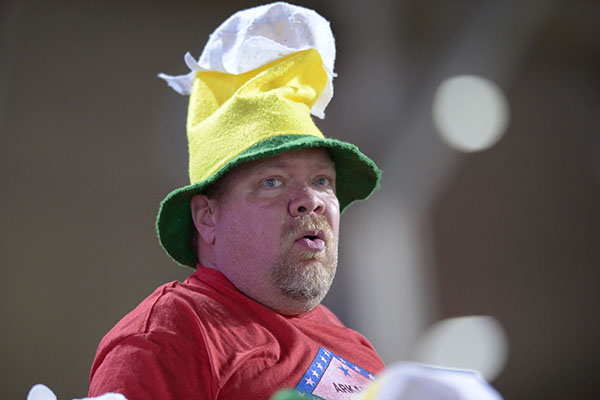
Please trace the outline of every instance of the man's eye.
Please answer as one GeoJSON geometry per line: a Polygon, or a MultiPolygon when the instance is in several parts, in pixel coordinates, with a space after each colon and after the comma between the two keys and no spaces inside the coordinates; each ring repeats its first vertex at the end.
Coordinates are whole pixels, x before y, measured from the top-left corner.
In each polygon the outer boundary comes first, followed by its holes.
{"type": "Polygon", "coordinates": [[[268,178],[264,180],[263,184],[267,187],[273,188],[276,187],[280,186],[282,183],[279,179],[273,178],[268,178]]]}
{"type": "Polygon", "coordinates": [[[315,180],[316,184],[324,186],[329,186],[330,184],[330,180],[328,178],[324,177],[320,177],[316,181],[315,180]]]}

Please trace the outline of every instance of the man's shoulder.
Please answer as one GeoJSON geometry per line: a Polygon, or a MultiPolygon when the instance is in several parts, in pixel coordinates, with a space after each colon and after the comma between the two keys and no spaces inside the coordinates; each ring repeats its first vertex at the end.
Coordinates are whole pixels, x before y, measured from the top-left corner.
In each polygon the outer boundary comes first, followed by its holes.
{"type": "Polygon", "coordinates": [[[164,284],[155,289],[153,293],[140,302],[136,307],[122,318],[108,333],[103,340],[103,342],[119,340],[129,336],[136,335],[169,334],[180,334],[182,330],[189,329],[191,319],[197,320],[199,315],[208,312],[218,305],[211,294],[212,289],[192,284],[187,280],[183,282],[174,281],[164,284]]]}
{"type": "MultiPolygon", "coordinates": [[[[136,387],[144,394],[143,398],[148,398],[146,391],[155,384],[164,389],[163,382],[148,382],[148,376],[156,376],[164,368],[176,368],[179,373],[197,371],[202,367],[202,371],[210,371],[207,362],[203,336],[198,328],[198,323],[202,318],[198,313],[211,308],[208,289],[186,282],[171,282],[160,286],[124,317],[104,336],[99,345],[92,365],[91,374],[92,385],[89,391],[98,394],[103,393],[108,389],[122,393],[131,393],[136,387]],[[126,382],[128,387],[118,386],[126,382]]],[[[183,386],[175,389],[185,390],[183,386]]],[[[161,398],[166,396],[157,395],[161,398]]]]}

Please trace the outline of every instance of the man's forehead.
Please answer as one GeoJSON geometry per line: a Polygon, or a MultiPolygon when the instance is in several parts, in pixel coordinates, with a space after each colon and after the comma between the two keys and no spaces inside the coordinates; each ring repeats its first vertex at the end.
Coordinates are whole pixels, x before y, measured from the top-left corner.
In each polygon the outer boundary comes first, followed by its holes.
{"type": "Polygon", "coordinates": [[[309,148],[298,150],[285,152],[275,156],[256,161],[259,166],[272,167],[286,167],[295,163],[308,162],[315,167],[324,168],[334,167],[334,164],[327,150],[323,148],[309,148]]]}
{"type": "Polygon", "coordinates": [[[239,165],[236,169],[248,171],[258,171],[271,168],[288,168],[299,164],[306,163],[316,169],[335,169],[335,165],[326,149],[322,148],[309,148],[307,149],[295,150],[282,153],[278,155],[271,157],[257,160],[239,165]]]}

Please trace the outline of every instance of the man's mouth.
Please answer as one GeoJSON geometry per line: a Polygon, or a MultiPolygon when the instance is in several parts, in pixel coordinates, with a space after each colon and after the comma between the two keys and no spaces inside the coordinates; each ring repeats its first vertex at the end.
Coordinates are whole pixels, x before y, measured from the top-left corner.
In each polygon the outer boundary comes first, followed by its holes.
{"type": "Polygon", "coordinates": [[[308,250],[313,250],[315,251],[324,250],[326,246],[325,240],[325,236],[324,232],[319,230],[311,231],[304,232],[296,239],[296,243],[301,247],[308,250]]]}

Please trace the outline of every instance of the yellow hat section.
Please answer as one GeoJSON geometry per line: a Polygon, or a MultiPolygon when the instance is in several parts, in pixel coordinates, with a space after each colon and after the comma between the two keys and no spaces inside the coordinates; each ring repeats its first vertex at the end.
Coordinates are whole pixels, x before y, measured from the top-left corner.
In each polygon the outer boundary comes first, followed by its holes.
{"type": "Polygon", "coordinates": [[[192,184],[206,180],[226,164],[246,149],[263,140],[274,136],[296,134],[310,135],[324,137],[312,120],[310,110],[324,89],[328,78],[322,66],[322,59],[316,50],[310,49],[296,53],[244,74],[236,75],[212,71],[201,71],[197,72],[190,97],[187,126],[190,159],[189,168],[190,181],[192,184]]]}

